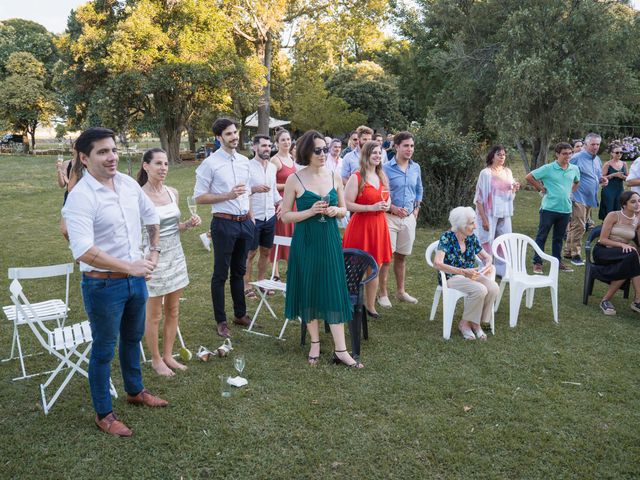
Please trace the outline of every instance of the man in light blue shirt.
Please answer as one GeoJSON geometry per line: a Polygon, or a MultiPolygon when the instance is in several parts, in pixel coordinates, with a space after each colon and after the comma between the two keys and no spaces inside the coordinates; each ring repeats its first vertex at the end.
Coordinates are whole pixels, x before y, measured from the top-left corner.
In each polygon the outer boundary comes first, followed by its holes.
{"type": "Polygon", "coordinates": [[[351,175],[360,169],[360,152],[365,143],[372,140],[373,130],[364,125],[357,128],[356,130],[358,141],[358,146],[353,150],[344,156],[342,164],[341,176],[345,185],[351,175]]]}
{"type": "MultiPolygon", "coordinates": [[[[396,134],[394,141],[397,147],[397,153],[395,158],[386,163],[383,167],[384,172],[388,179],[391,203],[390,210],[385,214],[389,230],[392,249],[394,253],[393,260],[397,287],[396,292],[396,300],[415,304],[419,301],[410,295],[405,290],[406,256],[410,255],[415,238],[416,222],[423,193],[420,166],[412,160],[414,149],[414,141],[411,133],[404,131],[396,134]]],[[[379,297],[377,302],[383,307],[391,307],[387,287],[389,271],[389,263],[382,265],[380,269],[379,297]]]]}
{"type": "Polygon", "coordinates": [[[595,133],[589,133],[585,138],[583,150],[572,157],[570,163],[578,167],[580,174],[580,183],[578,189],[572,194],[572,212],[563,257],[571,259],[571,263],[579,266],[584,264],[581,255],[581,242],[586,229],[586,223],[591,214],[591,209],[598,206],[598,190],[600,185],[606,186],[608,182],[607,178],[602,176],[602,162],[597,154],[601,143],[601,136],[595,133]]]}

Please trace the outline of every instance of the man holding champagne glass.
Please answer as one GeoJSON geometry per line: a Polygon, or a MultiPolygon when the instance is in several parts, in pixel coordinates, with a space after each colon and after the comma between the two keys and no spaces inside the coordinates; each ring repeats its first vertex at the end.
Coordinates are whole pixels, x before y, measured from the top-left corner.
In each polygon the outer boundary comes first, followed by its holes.
{"type": "Polygon", "coordinates": [[[247,253],[253,239],[254,225],[249,196],[252,186],[248,158],[236,152],[239,141],[239,136],[236,123],[229,118],[218,118],[213,124],[213,132],[220,143],[220,148],[206,158],[196,170],[196,182],[193,195],[198,204],[211,204],[212,215],[211,228],[212,241],[214,249],[214,263],[211,284],[211,297],[218,335],[226,338],[231,336],[226,317],[224,288],[228,275],[230,279],[230,287],[233,304],[235,324],[245,326],[250,325],[250,320],[246,313],[243,278],[246,272],[247,253]]]}

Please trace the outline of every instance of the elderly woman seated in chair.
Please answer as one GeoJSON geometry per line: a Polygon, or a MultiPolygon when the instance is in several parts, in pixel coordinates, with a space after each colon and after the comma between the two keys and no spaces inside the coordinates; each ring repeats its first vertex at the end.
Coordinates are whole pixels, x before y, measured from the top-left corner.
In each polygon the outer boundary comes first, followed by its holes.
{"type": "Polygon", "coordinates": [[[494,303],[499,291],[499,287],[489,276],[492,272],[492,256],[482,249],[478,239],[474,233],[476,213],[471,207],[457,207],[450,212],[449,219],[451,230],[445,232],[441,235],[434,260],[434,266],[446,274],[447,286],[465,293],[462,319],[459,324],[459,329],[465,340],[486,340],[487,338],[481,327],[481,323],[489,323],[494,303]],[[476,264],[476,255],[480,258],[484,265],[478,268],[476,264]]]}
{"type": "Polygon", "coordinates": [[[601,278],[609,282],[609,287],[600,304],[601,309],[605,315],[615,315],[616,311],[611,299],[617,290],[624,284],[627,279],[631,279],[635,292],[635,299],[629,308],[640,313],[640,263],[637,247],[637,232],[640,221],[640,197],[637,192],[625,191],[620,196],[621,210],[609,212],[604,220],[598,241],[592,252],[595,263],[599,265],[601,278]]]}

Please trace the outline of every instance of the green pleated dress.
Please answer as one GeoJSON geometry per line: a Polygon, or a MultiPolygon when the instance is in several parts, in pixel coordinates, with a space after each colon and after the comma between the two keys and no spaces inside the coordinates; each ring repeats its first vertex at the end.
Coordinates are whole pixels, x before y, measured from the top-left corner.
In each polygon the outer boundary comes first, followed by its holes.
{"type": "MultiPolygon", "coordinates": [[[[321,215],[318,214],[295,225],[288,261],[285,313],[287,318],[292,319],[299,317],[306,323],[315,319],[322,320],[329,324],[348,323],[352,318],[352,307],[347,287],[341,239],[336,218],[324,216],[326,223],[320,222],[321,215]]],[[[305,189],[304,193],[295,200],[298,212],[309,209],[313,204],[321,199],[320,195],[305,189]]],[[[329,194],[329,204],[337,207],[337,192],[333,187],[329,194]]]]}

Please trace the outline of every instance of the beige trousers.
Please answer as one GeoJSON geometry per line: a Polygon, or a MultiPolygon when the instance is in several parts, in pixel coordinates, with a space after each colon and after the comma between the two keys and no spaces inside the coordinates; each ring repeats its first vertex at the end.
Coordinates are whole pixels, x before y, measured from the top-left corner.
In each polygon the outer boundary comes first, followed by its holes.
{"type": "Polygon", "coordinates": [[[460,275],[455,275],[446,282],[448,286],[465,293],[462,320],[478,324],[483,323],[490,323],[492,310],[500,288],[496,282],[485,276],[479,276],[476,280],[472,280],[460,275]]]}
{"type": "Polygon", "coordinates": [[[570,222],[567,233],[567,237],[564,250],[564,255],[573,257],[581,254],[581,246],[582,238],[586,230],[586,221],[591,213],[591,207],[576,202],[572,202],[572,212],[570,222]]]}

